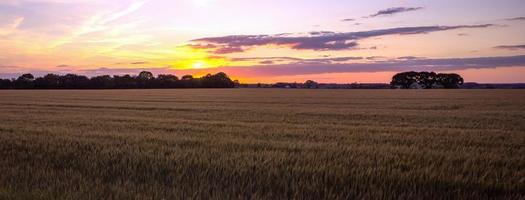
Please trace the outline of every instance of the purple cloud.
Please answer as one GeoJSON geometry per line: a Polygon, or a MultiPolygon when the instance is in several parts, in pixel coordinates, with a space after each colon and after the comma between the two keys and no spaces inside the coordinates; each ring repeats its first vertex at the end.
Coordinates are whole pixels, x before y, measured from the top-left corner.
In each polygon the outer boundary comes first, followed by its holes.
{"type": "Polygon", "coordinates": [[[525,49],[525,45],[500,45],[502,46],[497,46],[493,48],[499,49],[510,50],[521,50],[525,49]]]}
{"type": "Polygon", "coordinates": [[[274,61],[270,60],[264,60],[266,61],[261,61],[258,63],[265,65],[275,64],[274,63],[274,61]]]}
{"type": "Polygon", "coordinates": [[[290,57],[247,57],[245,58],[233,58],[230,60],[235,61],[254,61],[263,60],[258,63],[263,64],[273,64],[277,62],[283,62],[288,61],[289,63],[287,64],[329,64],[343,62],[351,61],[356,60],[361,60],[365,58],[361,57],[340,57],[328,58],[306,59],[290,57]]]}
{"type": "Polygon", "coordinates": [[[508,21],[521,21],[525,20],[525,17],[514,17],[516,18],[511,18],[505,19],[508,21]]]}
{"type": "Polygon", "coordinates": [[[224,46],[219,48],[214,51],[212,51],[212,53],[219,54],[228,54],[235,53],[244,52],[244,49],[242,47],[234,46],[224,46]]]}
{"type": "Polygon", "coordinates": [[[231,60],[236,62],[239,61],[248,61],[265,60],[269,60],[286,61],[299,61],[304,60],[300,58],[288,57],[243,57],[241,58],[231,58],[231,60]]]}
{"type": "Polygon", "coordinates": [[[399,13],[414,11],[420,10],[424,8],[422,7],[393,7],[395,8],[390,8],[383,10],[381,10],[374,14],[369,16],[370,17],[375,17],[389,15],[393,15],[399,13]]]}
{"type": "Polygon", "coordinates": [[[424,59],[424,57],[409,56],[403,56],[405,57],[400,57],[396,58],[399,60],[411,60],[424,59]]]}
{"type": "Polygon", "coordinates": [[[248,47],[270,45],[285,45],[289,46],[293,49],[302,50],[314,50],[318,51],[337,50],[344,50],[355,49],[358,45],[357,41],[368,38],[390,35],[399,35],[422,34],[459,29],[485,28],[495,26],[492,24],[483,24],[481,25],[470,25],[448,26],[433,26],[405,27],[355,32],[338,33],[332,32],[314,32],[307,36],[298,36],[266,35],[235,35],[219,37],[209,37],[192,40],[191,42],[206,43],[205,45],[199,44],[201,46],[211,45],[219,47],[216,53],[223,54],[241,52],[248,47]]]}

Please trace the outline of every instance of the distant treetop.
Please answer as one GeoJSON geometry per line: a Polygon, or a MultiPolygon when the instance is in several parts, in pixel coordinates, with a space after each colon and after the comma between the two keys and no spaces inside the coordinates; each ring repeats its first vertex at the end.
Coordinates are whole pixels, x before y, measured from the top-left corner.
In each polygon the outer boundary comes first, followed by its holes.
{"type": "Polygon", "coordinates": [[[62,75],[50,74],[36,78],[31,74],[24,74],[16,79],[0,79],[0,89],[130,89],[153,88],[231,88],[235,87],[235,82],[230,79],[227,74],[221,72],[214,75],[210,74],[200,78],[195,78],[190,75],[185,75],[180,80],[177,76],[169,74],[161,74],[156,77],[150,72],[144,71],[135,76],[128,75],[116,76],[103,75],[90,78],[81,75],[71,74],[62,75]]]}
{"type": "Polygon", "coordinates": [[[446,74],[442,73],[438,74],[434,72],[416,72],[413,71],[409,72],[405,72],[396,74],[392,79],[391,83],[392,87],[396,88],[411,89],[426,89],[439,88],[454,89],[459,87],[464,84],[464,79],[460,75],[452,73],[450,74],[446,74]]]}

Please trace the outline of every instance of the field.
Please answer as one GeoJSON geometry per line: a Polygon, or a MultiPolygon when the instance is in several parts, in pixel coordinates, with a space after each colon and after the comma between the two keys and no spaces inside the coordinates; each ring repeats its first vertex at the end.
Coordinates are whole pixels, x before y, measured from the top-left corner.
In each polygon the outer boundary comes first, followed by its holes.
{"type": "Polygon", "coordinates": [[[0,199],[286,199],[441,199],[456,198],[479,199],[525,199],[525,90],[313,90],[233,89],[229,90],[117,90],[95,91],[0,91],[0,199]]]}

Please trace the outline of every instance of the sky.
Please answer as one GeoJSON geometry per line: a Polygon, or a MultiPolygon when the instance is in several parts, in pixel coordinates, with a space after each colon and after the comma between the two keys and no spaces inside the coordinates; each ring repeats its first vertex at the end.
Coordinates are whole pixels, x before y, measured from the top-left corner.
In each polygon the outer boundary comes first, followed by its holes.
{"type": "Polygon", "coordinates": [[[225,72],[233,78],[245,83],[303,82],[310,79],[325,83],[387,83],[395,73],[405,71],[433,71],[447,73],[459,73],[469,82],[492,83],[510,83],[525,82],[525,1],[521,0],[288,0],[269,0],[263,1],[245,0],[5,0],[0,0],[0,78],[14,78],[25,72],[40,75],[51,73],[64,74],[71,73],[93,76],[107,74],[135,74],[145,70],[158,74],[192,75],[199,76],[209,73],[225,72]]]}

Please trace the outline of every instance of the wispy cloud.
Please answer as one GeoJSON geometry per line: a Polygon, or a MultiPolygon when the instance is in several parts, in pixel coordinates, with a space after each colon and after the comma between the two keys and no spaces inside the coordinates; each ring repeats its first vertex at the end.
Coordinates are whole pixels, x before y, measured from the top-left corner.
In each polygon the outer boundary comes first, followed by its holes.
{"type": "Polygon", "coordinates": [[[12,22],[2,27],[0,27],[0,36],[5,36],[11,34],[17,30],[18,28],[23,22],[25,18],[23,17],[16,17],[12,22]]]}
{"type": "Polygon", "coordinates": [[[510,21],[525,21],[525,17],[517,17],[513,18],[508,18],[505,20],[510,21]]]}
{"type": "MultiPolygon", "coordinates": [[[[91,17],[78,27],[77,26],[76,31],[60,40],[59,40],[52,45],[52,48],[54,48],[70,43],[74,41],[80,37],[86,35],[99,32],[111,33],[113,29],[113,31],[124,28],[132,28],[128,26],[134,26],[135,22],[122,23],[115,25],[111,26],[110,24],[116,21],[137,11],[145,5],[148,1],[145,0],[141,1],[136,1],[132,3],[120,11],[102,12],[91,17]]],[[[107,42],[109,37],[103,37],[107,42]]],[[[121,36],[116,40],[122,40],[121,36]]]]}
{"type": "Polygon", "coordinates": [[[499,49],[510,50],[525,50],[525,45],[500,45],[502,46],[497,46],[493,48],[499,49]]]}
{"type": "Polygon", "coordinates": [[[383,10],[381,10],[376,13],[369,16],[367,17],[371,17],[388,16],[400,13],[415,11],[425,9],[422,7],[392,7],[394,8],[390,8],[383,10]]]}
{"type": "Polygon", "coordinates": [[[287,62],[287,64],[330,64],[343,62],[359,60],[363,60],[365,58],[361,57],[337,57],[329,58],[331,57],[323,58],[305,58],[285,57],[245,57],[241,58],[232,58],[231,60],[235,62],[242,61],[261,61],[258,63],[265,64],[272,64],[280,62],[287,62]]]}
{"type": "Polygon", "coordinates": [[[138,2],[134,2],[125,9],[121,11],[111,14],[106,16],[98,22],[96,23],[102,25],[110,23],[128,15],[133,13],[137,11],[144,6],[147,2],[148,1],[136,1],[138,2]]]}
{"type": "Polygon", "coordinates": [[[0,65],[0,69],[13,69],[20,68],[18,66],[6,65],[0,65]]]}
{"type": "Polygon", "coordinates": [[[133,62],[129,64],[136,65],[140,65],[149,64],[149,62],[141,61],[139,62],[133,62]]]}

